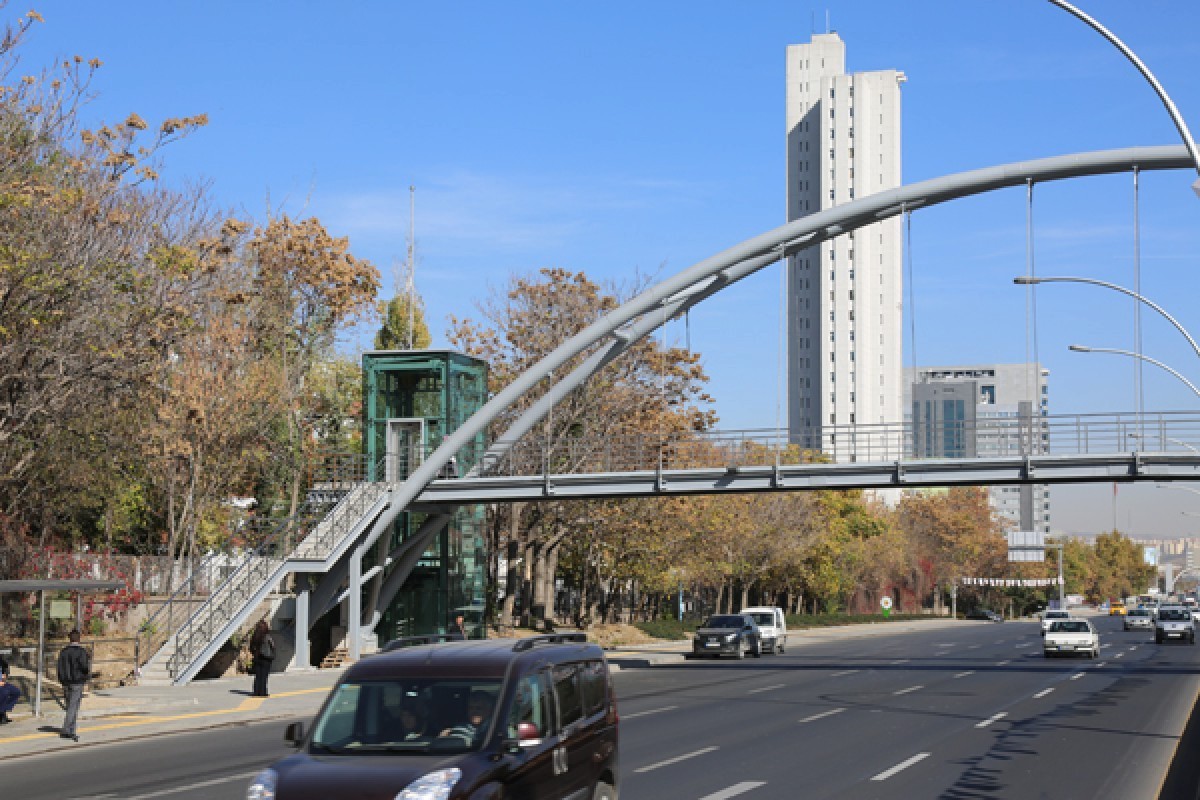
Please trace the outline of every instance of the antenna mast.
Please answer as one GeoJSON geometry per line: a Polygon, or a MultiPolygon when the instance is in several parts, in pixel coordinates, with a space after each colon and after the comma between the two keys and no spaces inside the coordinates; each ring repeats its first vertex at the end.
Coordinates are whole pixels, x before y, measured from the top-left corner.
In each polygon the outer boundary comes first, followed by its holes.
{"type": "Polygon", "coordinates": [[[410,185],[410,231],[407,254],[407,284],[408,308],[408,350],[415,349],[415,282],[414,278],[415,266],[414,252],[415,246],[415,186],[410,185]]]}

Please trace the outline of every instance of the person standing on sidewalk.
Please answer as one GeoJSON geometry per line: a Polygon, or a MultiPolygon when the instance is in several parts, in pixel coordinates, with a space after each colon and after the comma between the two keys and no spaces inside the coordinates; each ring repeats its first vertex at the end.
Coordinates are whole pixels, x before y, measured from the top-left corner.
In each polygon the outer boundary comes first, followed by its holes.
{"type": "Polygon", "coordinates": [[[0,725],[8,724],[12,721],[7,714],[13,710],[20,696],[20,689],[9,682],[10,670],[8,663],[0,655],[0,725]]]}
{"type": "Polygon", "coordinates": [[[81,636],[79,630],[72,630],[69,635],[69,643],[59,654],[57,665],[57,679],[63,687],[66,699],[66,712],[60,736],[78,742],[79,738],[76,732],[76,724],[85,685],[91,674],[91,658],[89,652],[80,642],[81,636]]]}
{"type": "Polygon", "coordinates": [[[256,625],[251,640],[251,651],[253,659],[253,667],[254,679],[252,695],[259,697],[268,697],[267,683],[276,651],[276,646],[266,620],[261,618],[256,625]]]}

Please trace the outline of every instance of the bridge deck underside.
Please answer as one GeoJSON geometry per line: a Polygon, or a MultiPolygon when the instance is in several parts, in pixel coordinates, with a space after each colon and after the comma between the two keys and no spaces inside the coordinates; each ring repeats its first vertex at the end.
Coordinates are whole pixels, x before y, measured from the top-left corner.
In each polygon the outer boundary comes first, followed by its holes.
{"type": "Polygon", "coordinates": [[[491,477],[433,481],[415,501],[421,505],[632,497],[772,491],[798,491],[824,489],[869,489],[985,485],[1200,480],[1200,454],[1194,453],[1128,453],[898,461],[869,463],[780,465],[606,473],[491,477]]]}

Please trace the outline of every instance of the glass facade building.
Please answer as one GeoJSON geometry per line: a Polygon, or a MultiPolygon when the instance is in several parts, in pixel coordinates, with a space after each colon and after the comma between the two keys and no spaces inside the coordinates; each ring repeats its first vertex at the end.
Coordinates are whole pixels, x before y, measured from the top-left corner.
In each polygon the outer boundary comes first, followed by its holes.
{"type": "MultiPolygon", "coordinates": [[[[487,363],[448,349],[415,351],[372,351],[363,354],[363,445],[369,481],[403,481],[414,469],[487,400],[487,363]]],[[[375,631],[381,643],[402,636],[446,632],[457,613],[463,615],[472,635],[480,635],[486,576],[486,546],[483,505],[458,507],[449,526],[432,541],[387,609],[375,631]]],[[[427,514],[404,511],[398,515],[390,535],[389,552],[418,531],[427,514]]],[[[483,433],[457,452],[446,477],[464,473],[471,468],[486,449],[483,433]]],[[[363,563],[366,571],[375,563],[363,563]]]]}

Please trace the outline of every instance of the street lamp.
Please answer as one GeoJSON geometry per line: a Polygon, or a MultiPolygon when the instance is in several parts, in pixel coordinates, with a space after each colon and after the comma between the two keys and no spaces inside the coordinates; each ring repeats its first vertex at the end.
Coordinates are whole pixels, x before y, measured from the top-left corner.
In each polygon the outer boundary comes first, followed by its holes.
{"type": "Polygon", "coordinates": [[[1200,390],[1195,385],[1175,369],[1151,357],[1125,350],[1110,348],[1099,348],[1081,345],[1069,345],[1068,349],[1075,352],[1088,353],[1106,353],[1123,355],[1143,360],[1157,366],[1173,375],[1183,382],[1200,398],[1200,390]]]}
{"type": "Polygon", "coordinates": [[[1014,284],[1023,285],[1033,285],[1056,282],[1082,283],[1099,286],[1123,293],[1147,305],[1159,313],[1171,323],[1189,342],[1198,356],[1200,356],[1200,346],[1185,328],[1170,314],[1160,306],[1147,298],[1127,288],[1108,282],[1089,278],[1065,276],[1051,277],[1019,276],[1013,279],[1014,284]]]}
{"type": "MultiPolygon", "coordinates": [[[[1087,24],[1099,33],[1118,49],[1138,70],[1154,89],[1175,125],[1196,166],[1197,171],[1200,175],[1200,154],[1185,122],[1165,90],[1150,71],[1129,47],[1097,21],[1064,0],[1048,0],[1053,4],[1066,11],[1087,24]]],[[[1200,198],[1200,177],[1192,185],[1193,192],[1200,198]]]]}

